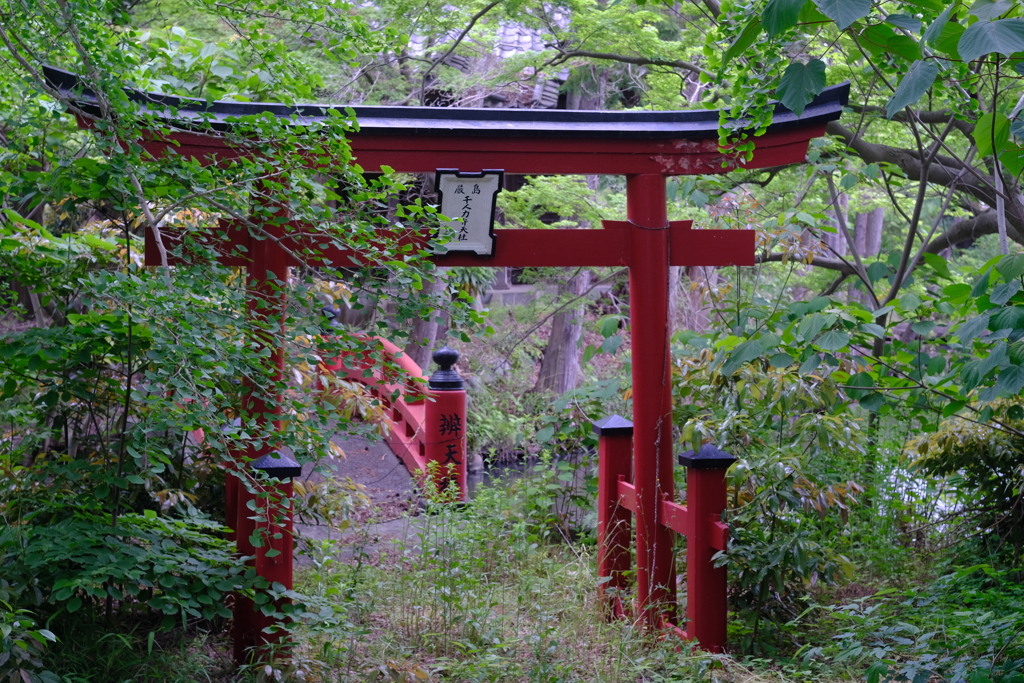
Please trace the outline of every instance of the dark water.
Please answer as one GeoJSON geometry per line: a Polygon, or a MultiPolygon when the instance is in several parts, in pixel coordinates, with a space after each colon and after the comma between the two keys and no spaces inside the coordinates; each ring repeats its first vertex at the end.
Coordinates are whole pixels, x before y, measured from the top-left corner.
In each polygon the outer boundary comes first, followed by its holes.
{"type": "Polygon", "coordinates": [[[485,466],[484,470],[476,473],[468,473],[467,478],[468,495],[471,500],[475,498],[479,488],[483,486],[492,487],[498,485],[507,485],[521,478],[535,466],[537,460],[532,458],[528,460],[509,463],[503,463],[485,466]]]}

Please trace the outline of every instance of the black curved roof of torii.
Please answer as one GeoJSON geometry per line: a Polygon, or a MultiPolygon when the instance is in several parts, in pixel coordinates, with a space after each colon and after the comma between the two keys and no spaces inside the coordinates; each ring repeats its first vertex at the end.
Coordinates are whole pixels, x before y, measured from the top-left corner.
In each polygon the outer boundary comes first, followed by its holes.
{"type": "MultiPolygon", "coordinates": [[[[160,117],[182,123],[191,121],[225,131],[234,118],[267,113],[294,120],[296,124],[311,123],[327,118],[329,109],[344,113],[349,109],[354,110],[361,135],[378,135],[524,137],[592,138],[629,140],[682,139],[699,140],[717,138],[719,133],[719,110],[657,111],[603,111],[485,108],[457,108],[308,104],[292,106],[270,103],[213,101],[129,90],[129,97],[160,117]]],[[[848,99],[851,84],[847,82],[827,89],[811,101],[799,117],[777,102],[770,132],[780,132],[839,119],[848,99]]],[[[77,74],[45,65],[44,73],[49,85],[77,103],[86,113],[99,114],[97,99],[77,74]]]]}

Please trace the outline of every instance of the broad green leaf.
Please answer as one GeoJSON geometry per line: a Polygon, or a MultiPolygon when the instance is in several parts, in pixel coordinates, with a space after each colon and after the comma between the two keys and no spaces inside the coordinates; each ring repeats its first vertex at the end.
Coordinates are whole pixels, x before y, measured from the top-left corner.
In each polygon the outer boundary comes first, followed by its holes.
{"type": "Polygon", "coordinates": [[[888,276],[889,272],[889,267],[885,262],[877,261],[872,263],[867,267],[866,272],[869,280],[873,283],[878,281],[888,276]]]}
{"type": "Polygon", "coordinates": [[[769,362],[770,366],[775,368],[786,367],[792,364],[795,360],[792,356],[786,353],[777,353],[770,358],[769,362]]]}
{"type": "Polygon", "coordinates": [[[1015,18],[992,21],[979,21],[968,27],[960,38],[957,50],[962,60],[969,62],[994,52],[1001,54],[1007,58],[1016,52],[1024,51],[1024,20],[1015,18]]]}
{"type": "Polygon", "coordinates": [[[756,40],[762,29],[762,24],[759,18],[753,17],[730,47],[727,49],[722,58],[723,68],[736,58],[745,52],[756,40]]]}
{"type": "Polygon", "coordinates": [[[834,352],[843,348],[849,343],[851,335],[848,332],[836,330],[828,330],[819,337],[815,343],[821,349],[834,352]]]}
{"type": "Polygon", "coordinates": [[[998,261],[995,267],[1004,280],[1008,282],[1018,278],[1024,273],[1024,253],[1008,254],[998,261]]]}
{"type": "Polygon", "coordinates": [[[863,332],[880,339],[885,337],[885,331],[882,326],[872,323],[864,323],[859,325],[858,324],[858,329],[863,332]]]}
{"type": "Polygon", "coordinates": [[[898,112],[915,103],[925,94],[935,81],[939,70],[938,65],[934,60],[924,61],[919,60],[913,63],[908,71],[901,80],[894,93],[886,105],[887,118],[891,119],[898,112]]]}
{"type": "Polygon", "coordinates": [[[885,403],[885,399],[882,393],[872,392],[860,400],[859,403],[863,408],[871,412],[878,412],[885,403]]]}
{"type": "Polygon", "coordinates": [[[989,329],[996,331],[1007,329],[1014,330],[1024,329],[1024,307],[1011,306],[999,309],[992,314],[989,325],[989,329]]]}
{"type": "Polygon", "coordinates": [[[984,313],[961,324],[957,330],[956,334],[961,344],[966,344],[980,335],[983,331],[987,330],[990,317],[989,313],[984,313]]]}
{"type": "Polygon", "coordinates": [[[989,288],[991,270],[986,270],[984,274],[977,280],[971,290],[971,296],[975,297],[979,297],[985,294],[989,288]]]}
{"type": "Polygon", "coordinates": [[[928,374],[936,375],[942,373],[946,367],[946,359],[940,355],[934,357],[929,360],[926,367],[928,374]]]}
{"type": "Polygon", "coordinates": [[[914,333],[922,337],[924,337],[931,333],[936,327],[936,323],[932,321],[919,321],[912,324],[911,328],[914,333]]]}
{"type": "Polygon", "coordinates": [[[924,39],[926,43],[935,46],[948,22],[951,13],[956,5],[950,5],[935,20],[924,33],[924,39]]]}
{"type": "MultiPolygon", "coordinates": [[[[999,155],[1000,161],[1005,172],[1015,176],[1020,176],[1024,171],[1024,147],[1011,142],[999,155]]],[[[1013,132],[1013,124],[1011,124],[1011,132],[1013,132]]]]}
{"type": "Polygon", "coordinates": [[[603,338],[607,338],[617,333],[620,328],[622,321],[621,316],[613,315],[609,315],[602,319],[599,324],[599,332],[603,338]]]}
{"type": "Polygon", "coordinates": [[[899,308],[905,312],[911,312],[917,309],[921,305],[922,301],[919,295],[913,292],[909,292],[898,298],[899,308]]]}
{"type": "Polygon", "coordinates": [[[898,14],[892,14],[886,17],[885,22],[908,31],[915,33],[919,32],[922,27],[922,21],[910,15],[897,13],[898,14]]]}
{"type": "Polygon", "coordinates": [[[1012,280],[1009,282],[1001,283],[995,287],[989,297],[990,302],[998,306],[1005,304],[1020,290],[1022,286],[1020,280],[1012,280]]]}
{"type": "Polygon", "coordinates": [[[964,392],[970,392],[981,382],[983,376],[980,370],[981,364],[981,360],[974,360],[966,363],[961,367],[960,374],[960,379],[964,392]]]}
{"type": "Polygon", "coordinates": [[[786,69],[776,90],[776,95],[781,103],[798,116],[802,114],[807,104],[824,89],[826,84],[825,65],[820,59],[811,59],[806,64],[799,62],[793,62],[786,69]]]}
{"type": "Polygon", "coordinates": [[[933,45],[941,52],[954,57],[959,57],[958,49],[959,41],[965,31],[965,27],[957,23],[947,23],[933,45]]]}
{"type": "Polygon", "coordinates": [[[806,0],[770,0],[762,13],[761,22],[769,36],[774,37],[797,24],[800,12],[806,0]]]}
{"type": "Polygon", "coordinates": [[[872,318],[876,319],[887,314],[896,309],[891,303],[876,310],[871,313],[872,318]]]}
{"type": "Polygon", "coordinates": [[[1012,365],[1001,370],[998,375],[996,387],[1006,391],[1009,395],[1014,396],[1018,394],[1024,386],[1024,368],[1018,365],[1012,365]]]}
{"type": "Polygon", "coordinates": [[[744,364],[760,356],[764,349],[764,343],[762,339],[753,339],[742,343],[735,348],[731,353],[727,361],[723,364],[721,372],[726,375],[731,375],[744,364]]]}
{"type": "Polygon", "coordinates": [[[969,14],[977,17],[983,20],[997,19],[1008,11],[1013,8],[1013,0],[977,0],[971,8],[969,14]]]}
{"type": "Polygon", "coordinates": [[[979,373],[983,379],[988,373],[997,368],[1009,364],[1008,348],[1005,342],[1000,342],[994,346],[989,354],[986,358],[982,359],[979,365],[979,373]]]}
{"type": "Polygon", "coordinates": [[[1003,114],[996,112],[988,112],[981,117],[975,127],[974,138],[979,156],[984,157],[992,154],[994,150],[998,152],[1004,148],[1009,138],[1010,130],[1009,119],[1003,114]]]}
{"type": "Polygon", "coordinates": [[[820,11],[835,22],[840,30],[844,30],[856,21],[868,15],[871,9],[871,0],[813,0],[820,11]]]}
{"type": "Polygon", "coordinates": [[[846,383],[848,387],[863,387],[856,389],[847,389],[847,393],[849,397],[856,400],[866,396],[869,392],[865,390],[874,387],[874,381],[871,375],[865,372],[861,372],[853,375],[846,383]]]}
{"type": "Polygon", "coordinates": [[[946,418],[950,417],[963,409],[966,405],[966,401],[952,401],[943,408],[942,415],[946,418]]]}
{"type": "Polygon", "coordinates": [[[822,359],[819,354],[812,354],[802,363],[798,371],[799,375],[806,375],[815,371],[819,366],[822,359]]]}
{"type": "MultiPolygon", "coordinates": [[[[1011,419],[1019,421],[1019,420],[1024,419],[1024,407],[1017,405],[1012,405],[1007,410],[1007,416],[1011,419]]],[[[1023,676],[1009,683],[1024,683],[1024,676],[1023,676]]],[[[1003,679],[1004,682],[1009,682],[1011,677],[1009,676],[1003,679]]]]}
{"type": "Polygon", "coordinates": [[[804,318],[801,322],[797,330],[797,336],[804,341],[810,341],[822,330],[825,325],[825,318],[819,313],[815,313],[810,316],[804,318]]]}
{"type": "Polygon", "coordinates": [[[615,353],[621,345],[623,341],[622,337],[619,335],[614,335],[604,340],[601,345],[601,349],[604,353],[611,354],[615,353]]]}
{"type": "Polygon", "coordinates": [[[937,254],[925,253],[923,256],[925,263],[940,276],[947,279],[951,279],[952,275],[949,270],[948,263],[945,258],[937,254]]]}

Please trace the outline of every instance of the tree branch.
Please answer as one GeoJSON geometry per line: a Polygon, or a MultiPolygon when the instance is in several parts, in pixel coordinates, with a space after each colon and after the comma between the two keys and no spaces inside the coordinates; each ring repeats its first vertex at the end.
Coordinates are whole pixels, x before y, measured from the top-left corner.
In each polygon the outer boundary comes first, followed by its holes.
{"type": "Polygon", "coordinates": [[[613,61],[640,66],[658,66],[683,69],[699,74],[705,74],[713,78],[714,74],[693,63],[683,60],[661,60],[608,53],[604,53],[581,50],[574,50],[566,51],[553,44],[547,44],[547,47],[555,49],[560,54],[548,64],[555,65],[563,63],[574,57],[584,57],[594,59],[613,61]]]}

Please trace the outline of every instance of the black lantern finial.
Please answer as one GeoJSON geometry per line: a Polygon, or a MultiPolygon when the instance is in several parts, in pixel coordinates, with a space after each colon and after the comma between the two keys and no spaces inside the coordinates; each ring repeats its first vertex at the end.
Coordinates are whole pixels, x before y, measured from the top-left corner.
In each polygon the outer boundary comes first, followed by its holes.
{"type": "Polygon", "coordinates": [[[433,361],[440,367],[429,378],[428,385],[430,389],[446,391],[460,390],[464,388],[463,379],[453,367],[458,361],[460,356],[459,352],[444,345],[432,354],[433,361]]]}

